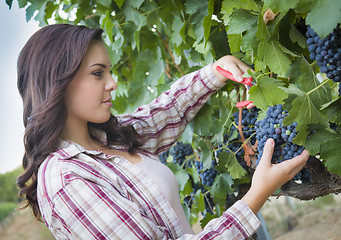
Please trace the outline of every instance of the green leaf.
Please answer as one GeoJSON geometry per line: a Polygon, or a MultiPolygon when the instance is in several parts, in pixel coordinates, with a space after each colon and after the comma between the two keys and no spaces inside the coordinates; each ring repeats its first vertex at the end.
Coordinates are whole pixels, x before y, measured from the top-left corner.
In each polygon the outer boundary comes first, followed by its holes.
{"type": "Polygon", "coordinates": [[[294,122],[297,122],[297,126],[296,129],[298,133],[293,142],[300,145],[304,145],[307,135],[306,131],[309,124],[313,123],[317,123],[324,124],[325,120],[319,111],[311,100],[310,95],[306,94],[305,96],[297,96],[292,103],[292,107],[289,111],[289,116],[285,117],[283,123],[286,126],[294,122]]]}
{"type": "Polygon", "coordinates": [[[10,10],[12,6],[13,0],[6,0],[6,4],[8,5],[9,9],[10,10]]]}
{"type": "Polygon", "coordinates": [[[179,190],[182,191],[183,191],[186,184],[189,179],[189,176],[187,172],[181,167],[179,167],[175,173],[175,176],[177,180],[179,186],[179,190]]]}
{"type": "Polygon", "coordinates": [[[332,172],[341,176],[341,163],[340,159],[341,153],[341,137],[339,134],[339,137],[335,139],[325,142],[321,145],[321,155],[320,153],[321,158],[325,160],[325,166],[327,167],[328,171],[332,172]]]}
{"type": "MultiPolygon", "coordinates": [[[[236,158],[235,154],[231,153],[227,153],[226,151],[223,151],[219,153],[217,157],[219,161],[220,164],[221,160],[224,165],[225,163],[225,167],[228,171],[234,180],[242,177],[246,174],[246,172],[242,166],[241,166],[236,158]]],[[[218,166],[219,168],[219,163],[218,166]]]]}
{"type": "Polygon", "coordinates": [[[205,197],[201,191],[199,190],[198,190],[194,197],[194,204],[192,206],[193,209],[198,212],[203,212],[205,209],[205,202],[204,197],[205,197]]]}
{"type": "Polygon", "coordinates": [[[341,0],[316,0],[311,11],[307,15],[306,19],[306,23],[311,26],[314,30],[321,38],[325,38],[329,33],[331,33],[338,23],[341,23],[341,0]]]}
{"type": "Polygon", "coordinates": [[[248,30],[253,29],[256,27],[258,19],[258,15],[253,14],[248,11],[244,10],[237,9],[231,14],[230,19],[231,19],[227,27],[227,34],[240,34],[248,30]]]}
{"type": "Polygon", "coordinates": [[[250,96],[250,98],[257,107],[263,110],[265,110],[270,106],[283,103],[283,100],[288,97],[288,95],[281,87],[285,86],[282,82],[276,79],[265,76],[262,76],[258,78],[257,83],[256,85],[252,86],[249,92],[250,96]]]}
{"type": "Polygon", "coordinates": [[[26,6],[28,2],[28,0],[18,0],[19,9],[20,8],[22,8],[26,6]]]}
{"type": "Polygon", "coordinates": [[[181,140],[182,142],[191,144],[193,140],[193,136],[194,132],[193,127],[194,127],[193,125],[193,121],[191,121],[186,127],[186,128],[181,137],[181,140]]]}
{"type": "Polygon", "coordinates": [[[209,0],[208,5],[208,15],[204,17],[203,22],[204,34],[205,44],[207,44],[207,40],[208,41],[211,29],[212,17],[213,12],[214,8],[214,0],[209,0]]]}
{"type": "Polygon", "coordinates": [[[119,8],[121,8],[125,0],[115,0],[115,2],[119,8]]]}
{"type": "Polygon", "coordinates": [[[266,0],[262,0],[264,3],[263,9],[267,9],[269,8],[275,13],[280,12],[287,11],[290,9],[291,9],[295,8],[299,0],[290,0],[282,1],[266,0]]]}
{"type": "Polygon", "coordinates": [[[290,24],[289,36],[293,43],[297,42],[298,45],[302,48],[307,48],[307,45],[305,36],[302,35],[293,24],[290,24]]]}
{"type": "MultiPolygon", "coordinates": [[[[208,2],[205,0],[206,1],[191,0],[187,0],[185,4],[186,8],[186,10],[185,8],[186,13],[190,15],[190,21],[192,24],[195,35],[195,44],[199,44],[204,37],[205,32],[204,25],[204,20],[205,18],[208,14],[208,2]]],[[[203,42],[203,46],[205,47],[207,43],[203,42]]]]}
{"type": "Polygon", "coordinates": [[[177,46],[178,46],[182,43],[183,39],[182,35],[180,33],[184,26],[184,21],[183,23],[180,17],[176,15],[174,18],[172,25],[172,30],[171,39],[170,37],[171,42],[177,46]]]}
{"type": "Polygon", "coordinates": [[[144,1],[145,0],[128,0],[129,4],[133,7],[137,9],[139,9],[142,4],[144,1]]]}
{"type": "Polygon", "coordinates": [[[211,148],[210,141],[205,139],[203,139],[198,142],[198,146],[199,146],[201,151],[201,155],[200,159],[202,163],[203,161],[203,167],[202,171],[203,171],[210,168],[211,167],[212,159],[211,148]]]}
{"type": "Polygon", "coordinates": [[[213,120],[212,116],[214,113],[214,109],[210,108],[209,105],[205,104],[200,110],[196,116],[192,121],[194,121],[194,132],[202,136],[206,136],[210,134],[212,123],[213,125],[213,120]]]}
{"type": "Polygon", "coordinates": [[[287,76],[291,76],[291,81],[295,82],[299,88],[305,92],[308,92],[315,89],[311,95],[311,98],[316,107],[316,108],[320,109],[321,105],[331,101],[331,90],[329,86],[325,84],[321,87],[319,87],[320,83],[316,77],[314,70],[312,65],[308,63],[306,59],[302,57],[299,57],[293,62],[288,72],[287,76]]]}
{"type": "Polygon", "coordinates": [[[310,124],[307,130],[311,133],[307,136],[306,147],[306,148],[311,155],[316,155],[320,153],[321,151],[321,144],[325,142],[330,141],[338,137],[337,136],[330,128],[328,130],[324,125],[318,124],[310,124]]]}
{"type": "Polygon", "coordinates": [[[233,192],[233,188],[231,187],[233,184],[233,180],[231,176],[227,173],[223,173],[223,174],[218,175],[215,179],[210,192],[213,199],[215,203],[220,204],[225,204],[227,195],[227,193],[229,193],[233,192]]]}
{"type": "Polygon", "coordinates": [[[269,41],[263,40],[262,42],[261,40],[258,49],[257,55],[260,56],[264,63],[269,66],[270,70],[281,76],[285,76],[290,67],[291,62],[290,59],[287,54],[283,52],[279,45],[276,41],[269,41]]]}
{"type": "Polygon", "coordinates": [[[232,52],[238,52],[240,51],[240,47],[242,42],[242,34],[229,34],[228,36],[228,40],[231,53],[232,52]]]}
{"type": "Polygon", "coordinates": [[[111,8],[111,5],[112,1],[110,0],[100,0],[99,3],[103,6],[107,8],[111,8]]]}
{"type": "Polygon", "coordinates": [[[241,46],[242,51],[247,52],[245,51],[250,50],[257,49],[259,42],[259,41],[256,37],[256,26],[252,29],[248,30],[244,36],[243,35],[242,42],[242,48],[241,46]]]}
{"type": "Polygon", "coordinates": [[[338,98],[327,103],[323,105],[322,105],[320,110],[327,116],[328,116],[328,119],[334,122],[341,122],[341,97],[338,98]]]}
{"type": "Polygon", "coordinates": [[[105,31],[111,42],[113,42],[113,29],[114,23],[111,21],[109,11],[107,11],[105,16],[102,16],[100,20],[101,26],[105,31]]]}
{"type": "Polygon", "coordinates": [[[230,16],[232,12],[233,12],[235,8],[238,9],[244,9],[258,11],[260,10],[257,4],[252,0],[224,0],[222,3],[221,14],[223,15],[222,19],[223,19],[225,25],[228,25],[230,20],[230,16]]]}
{"type": "Polygon", "coordinates": [[[197,170],[194,166],[192,167],[187,169],[188,172],[192,178],[194,183],[199,183],[200,181],[200,179],[199,174],[197,170]]]}

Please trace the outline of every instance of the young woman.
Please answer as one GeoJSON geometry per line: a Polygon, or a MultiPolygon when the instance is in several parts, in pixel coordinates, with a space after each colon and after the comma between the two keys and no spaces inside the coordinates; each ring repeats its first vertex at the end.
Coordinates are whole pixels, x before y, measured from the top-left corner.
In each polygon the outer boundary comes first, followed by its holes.
{"type": "Polygon", "coordinates": [[[275,142],[270,138],[265,147],[263,156],[255,172],[250,190],[244,197],[225,212],[221,217],[211,220],[199,234],[194,234],[185,216],[181,206],[176,179],[170,170],[158,160],[157,155],[169,148],[178,139],[188,123],[212,94],[221,88],[227,79],[214,70],[218,65],[231,71],[237,79],[247,70],[247,66],[239,60],[231,56],[226,56],[200,70],[187,75],[175,81],[170,88],[149,104],[137,108],[133,113],[116,116],[111,115],[111,93],[117,86],[110,73],[111,63],[105,46],[101,39],[102,30],[62,24],[43,27],[32,36],[21,51],[18,61],[18,88],[24,102],[25,152],[23,160],[24,174],[19,177],[18,184],[38,220],[41,216],[56,239],[245,239],[254,233],[260,224],[255,215],[270,195],[279,187],[294,176],[304,166],[309,154],[305,151],[294,159],[275,165],[270,162],[275,142]]]}

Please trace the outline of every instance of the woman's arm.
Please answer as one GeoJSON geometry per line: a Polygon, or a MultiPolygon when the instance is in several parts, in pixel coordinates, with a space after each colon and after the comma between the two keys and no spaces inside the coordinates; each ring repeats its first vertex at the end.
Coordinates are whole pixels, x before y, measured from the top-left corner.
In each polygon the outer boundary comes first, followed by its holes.
{"type": "Polygon", "coordinates": [[[216,72],[215,67],[219,66],[232,72],[236,78],[240,78],[242,73],[246,72],[248,67],[238,59],[232,56],[225,56],[214,63],[204,67],[198,71],[189,74],[182,77],[173,83],[168,91],[163,92],[160,96],[147,105],[140,106],[131,114],[118,115],[117,117],[122,125],[133,125],[136,130],[141,134],[147,137],[147,141],[143,148],[148,151],[155,154],[162,152],[171,147],[174,142],[179,138],[185,129],[188,122],[192,120],[200,109],[209,98],[213,94],[223,86],[228,79],[216,72]]]}

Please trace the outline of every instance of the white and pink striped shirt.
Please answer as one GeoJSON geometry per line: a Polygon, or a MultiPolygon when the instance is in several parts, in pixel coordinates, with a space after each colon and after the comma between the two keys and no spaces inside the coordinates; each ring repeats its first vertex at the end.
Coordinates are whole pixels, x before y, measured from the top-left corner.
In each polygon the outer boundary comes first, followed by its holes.
{"type": "MultiPolygon", "coordinates": [[[[218,218],[211,220],[199,234],[185,234],[179,219],[165,195],[160,193],[160,188],[157,183],[138,167],[121,156],[113,155],[107,155],[99,151],[90,151],[73,142],[61,140],[57,150],[49,155],[39,168],[37,195],[40,210],[46,224],[56,239],[127,239],[131,240],[140,239],[246,239],[256,231],[260,224],[257,218],[247,205],[241,201],[237,202],[218,218]]],[[[139,153],[158,161],[157,155],[169,148],[180,136],[188,123],[196,114],[209,97],[224,85],[214,76],[210,64],[200,70],[187,75],[177,80],[170,88],[149,104],[139,107],[131,114],[118,115],[117,118],[122,125],[132,125],[139,133],[149,138],[139,153]]],[[[118,145],[111,148],[123,150],[118,145]]]]}

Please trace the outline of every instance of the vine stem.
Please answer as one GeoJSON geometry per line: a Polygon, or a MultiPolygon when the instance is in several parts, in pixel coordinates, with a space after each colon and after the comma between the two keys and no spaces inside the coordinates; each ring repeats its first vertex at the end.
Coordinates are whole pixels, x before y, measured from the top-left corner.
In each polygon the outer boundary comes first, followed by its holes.
{"type": "Polygon", "coordinates": [[[170,55],[175,67],[179,71],[182,76],[184,76],[184,74],[181,68],[175,63],[175,59],[173,54],[169,47],[168,41],[162,38],[161,33],[157,30],[159,29],[154,28],[156,33],[158,34],[164,45],[164,46],[170,55]]]}
{"type": "MultiPolygon", "coordinates": [[[[272,72],[269,72],[261,74],[255,78],[257,79],[255,80],[258,80],[258,78],[266,75],[272,74],[272,72]]],[[[272,77],[272,76],[271,75],[271,77],[272,77]]]]}
{"type": "Polygon", "coordinates": [[[315,91],[319,88],[323,86],[324,85],[330,81],[328,80],[324,82],[319,85],[313,89],[306,93],[306,95],[308,95],[315,91]]]}

